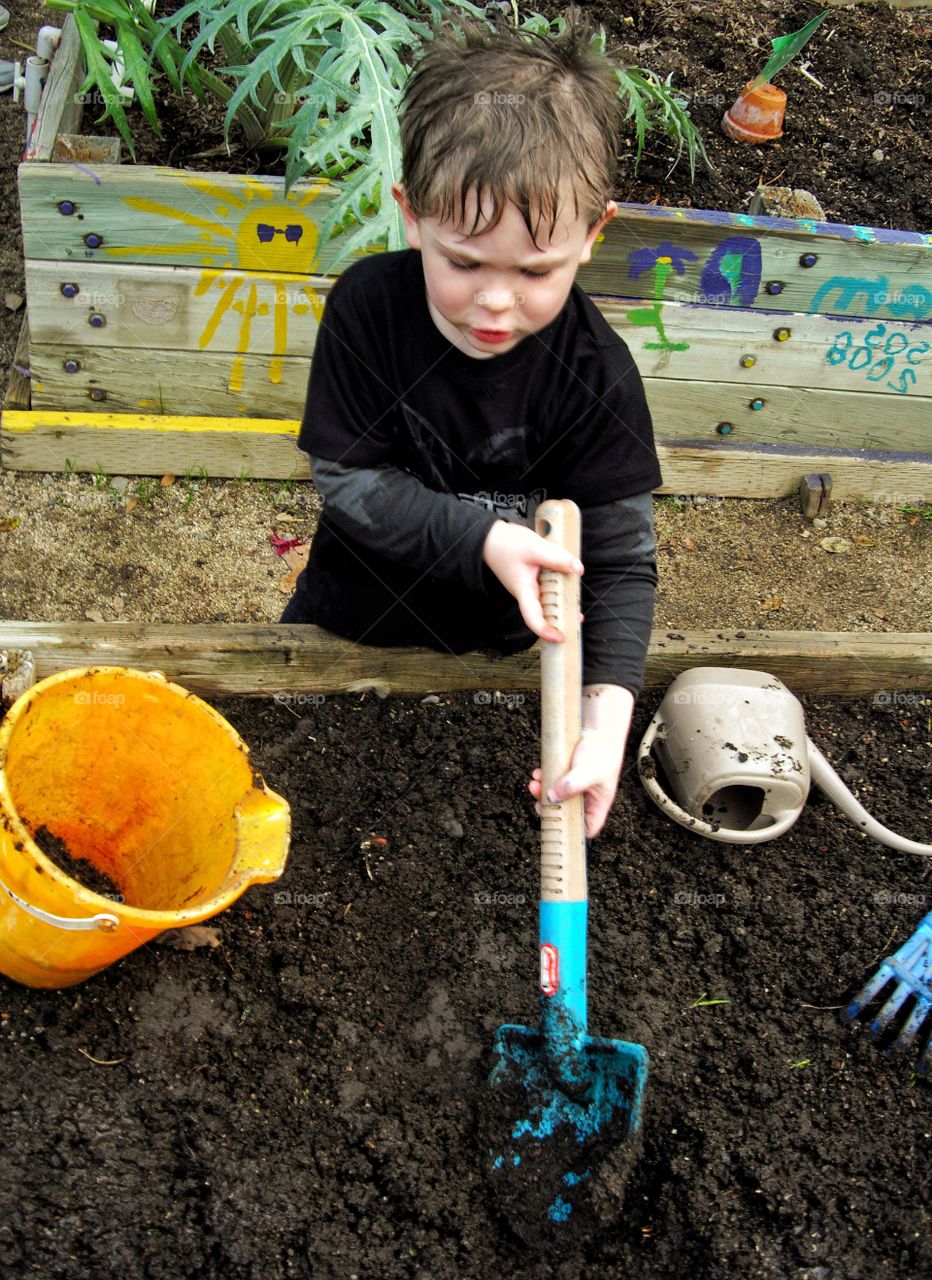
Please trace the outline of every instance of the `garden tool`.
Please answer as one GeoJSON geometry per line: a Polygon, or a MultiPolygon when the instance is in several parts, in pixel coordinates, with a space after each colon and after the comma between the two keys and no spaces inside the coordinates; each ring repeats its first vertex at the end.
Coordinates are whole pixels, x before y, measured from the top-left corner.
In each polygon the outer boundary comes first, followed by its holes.
{"type": "MultiPolygon", "coordinates": [[[[490,1076],[492,1125],[486,1127],[491,1170],[499,1201],[519,1235],[532,1242],[562,1234],[561,1227],[587,1216],[573,1211],[583,1206],[599,1161],[611,1158],[626,1169],[633,1157],[648,1069],[648,1051],[639,1044],[587,1035],[586,973],[587,896],[583,796],[555,804],[546,801],[550,786],[567,771],[581,727],[581,673],[578,575],[541,570],[541,596],[546,620],[564,633],[563,643],[542,643],[541,745],[540,1028],[503,1024],[494,1041],[495,1062],[490,1076]],[[503,1141],[500,1135],[502,1109],[510,1116],[503,1141]]],[[[537,509],[536,530],[579,556],[581,515],[573,502],[548,500],[537,509]]]]}
{"type": "Polygon", "coordinates": [[[919,1073],[932,1069],[932,912],[929,912],[900,949],[885,959],[874,975],[848,1007],[846,1015],[852,1021],[883,993],[887,998],[869,1025],[872,1035],[879,1039],[890,1029],[910,998],[915,996],[915,1003],[887,1051],[897,1048],[906,1049],[919,1033],[927,1019],[929,1036],[920,1054],[919,1073]]]}
{"type": "Polygon", "coordinates": [[[816,745],[807,736],[802,705],[774,675],[753,670],[699,667],[682,672],[670,685],[641,742],[638,753],[639,776],[649,795],[666,814],[699,835],[726,843],[752,844],[782,836],[801,814],[812,781],[818,785],[833,802],[868,835],[886,846],[925,856],[932,856],[932,846],[905,838],[881,825],[862,807],[816,745]],[[667,794],[657,773],[661,771],[671,793],[667,794]]]}

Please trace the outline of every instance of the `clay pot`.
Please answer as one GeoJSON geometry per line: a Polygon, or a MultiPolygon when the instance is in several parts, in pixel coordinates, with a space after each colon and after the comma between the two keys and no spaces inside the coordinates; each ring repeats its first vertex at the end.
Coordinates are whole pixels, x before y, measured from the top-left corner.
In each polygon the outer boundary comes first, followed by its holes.
{"type": "Polygon", "coordinates": [[[751,143],[763,143],[781,138],[786,100],[786,93],[768,82],[752,89],[750,81],[744,88],[732,107],[724,114],[721,124],[724,133],[733,139],[751,143]]]}

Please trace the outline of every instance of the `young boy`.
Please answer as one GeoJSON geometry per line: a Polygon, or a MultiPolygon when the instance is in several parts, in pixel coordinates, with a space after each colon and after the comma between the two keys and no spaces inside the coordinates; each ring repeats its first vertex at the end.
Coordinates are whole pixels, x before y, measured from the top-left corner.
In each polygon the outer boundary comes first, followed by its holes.
{"type": "MultiPolygon", "coordinates": [[[[508,653],[564,637],[544,622],[537,585],[541,566],[580,574],[582,563],[533,532],[534,511],[544,497],[572,498],[582,509],[584,695],[582,736],[569,771],[551,790],[552,802],[584,791],[588,835],[600,832],[614,797],[650,631],[656,575],[650,491],[661,482],[642,383],[628,350],[574,279],[611,216],[620,106],[612,64],[589,49],[589,33],[573,11],[560,39],[464,25],[464,40],[441,32],[406,82],[401,120],[402,182],[391,189],[402,210],[410,249],[362,259],[343,272],[329,294],[315,348],[299,447],[308,452],[324,509],[307,565],[281,621],[312,622],[356,641],[376,645],[424,645],[457,653],[484,647],[508,653]]],[[[538,769],[529,790],[540,801],[538,769]]]]}

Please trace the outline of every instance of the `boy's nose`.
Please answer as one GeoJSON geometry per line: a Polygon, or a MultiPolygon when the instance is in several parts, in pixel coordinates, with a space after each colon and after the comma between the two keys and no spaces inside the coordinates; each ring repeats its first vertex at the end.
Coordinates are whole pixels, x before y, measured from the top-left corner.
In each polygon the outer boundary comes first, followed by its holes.
{"type": "Polygon", "coordinates": [[[477,291],[476,304],[490,312],[496,313],[511,310],[520,305],[521,297],[512,290],[504,289],[477,291]]]}

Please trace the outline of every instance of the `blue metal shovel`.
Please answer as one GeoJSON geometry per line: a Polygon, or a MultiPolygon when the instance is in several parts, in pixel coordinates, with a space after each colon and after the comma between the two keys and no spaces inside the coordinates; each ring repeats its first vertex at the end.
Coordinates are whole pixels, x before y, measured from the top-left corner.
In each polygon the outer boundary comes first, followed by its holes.
{"type": "MultiPolygon", "coordinates": [[[[587,1035],[586,973],[587,895],[583,796],[553,805],[545,801],[549,787],[567,770],[581,731],[580,589],[578,575],[540,571],[541,597],[547,621],[564,632],[564,643],[543,643],[541,657],[541,727],[542,749],[540,952],[540,1029],[505,1024],[498,1029],[493,1048],[495,1061],[490,1077],[493,1103],[509,1115],[504,1139],[486,1129],[492,1177],[502,1207],[520,1235],[530,1240],[561,1235],[560,1226],[585,1218],[600,1163],[611,1156],[615,1198],[621,1169],[633,1158],[648,1067],[648,1051],[639,1044],[587,1035]]],[[[573,502],[548,500],[538,510],[535,529],[580,556],[580,511],[573,502]]]]}

